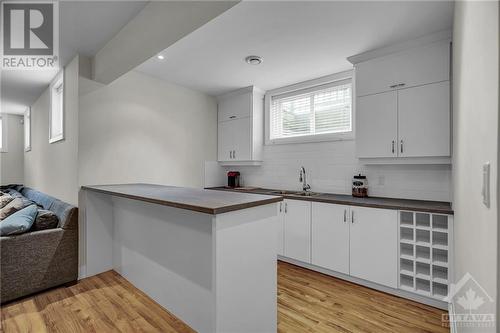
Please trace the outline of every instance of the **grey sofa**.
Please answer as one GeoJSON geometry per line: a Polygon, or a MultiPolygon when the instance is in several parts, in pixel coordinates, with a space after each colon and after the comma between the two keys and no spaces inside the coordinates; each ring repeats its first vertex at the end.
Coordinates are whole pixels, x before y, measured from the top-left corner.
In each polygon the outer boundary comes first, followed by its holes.
{"type": "Polygon", "coordinates": [[[78,211],[76,207],[30,188],[20,186],[16,188],[22,195],[45,209],[53,211],[59,217],[59,224],[57,228],[30,232],[14,236],[0,237],[0,303],[4,303],[24,296],[64,284],[76,281],[78,277],[78,211]]]}

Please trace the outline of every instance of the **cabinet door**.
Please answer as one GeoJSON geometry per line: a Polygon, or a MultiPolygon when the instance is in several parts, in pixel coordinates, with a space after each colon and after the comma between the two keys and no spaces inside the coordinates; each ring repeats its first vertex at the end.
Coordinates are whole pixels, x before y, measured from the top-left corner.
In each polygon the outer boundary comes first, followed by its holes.
{"type": "Polygon", "coordinates": [[[366,96],[357,98],[356,109],[356,141],[357,157],[364,158],[397,157],[397,152],[397,91],[393,91],[384,93],[366,96]]]}
{"type": "Polygon", "coordinates": [[[350,242],[350,274],[356,277],[390,287],[397,288],[398,246],[398,238],[397,233],[398,227],[397,210],[390,210],[360,207],[351,207],[350,242]]]}
{"type": "Polygon", "coordinates": [[[405,87],[411,87],[431,83],[443,81],[450,79],[450,45],[448,41],[442,42],[443,41],[434,43],[381,57],[365,61],[355,65],[356,85],[356,96],[363,96],[402,88],[394,86],[401,84],[405,87]]]}
{"type": "Polygon", "coordinates": [[[278,205],[278,212],[277,216],[278,222],[278,255],[285,256],[284,247],[284,202],[280,202],[278,205]]]}
{"type": "Polygon", "coordinates": [[[402,83],[407,88],[437,82],[450,80],[450,44],[448,40],[444,42],[438,42],[409,50],[400,54],[395,63],[393,69],[397,72],[398,78],[398,83],[402,83]]]}
{"type": "Polygon", "coordinates": [[[218,122],[237,119],[251,116],[252,100],[253,95],[251,91],[244,93],[228,97],[219,101],[218,104],[218,122]]]}
{"type": "Polygon", "coordinates": [[[312,249],[311,259],[313,264],[345,274],[349,274],[349,206],[312,202],[312,235],[311,239],[312,249]]]}
{"type": "Polygon", "coordinates": [[[393,90],[392,86],[398,82],[397,72],[394,69],[395,56],[387,56],[366,61],[355,65],[355,72],[356,96],[362,96],[384,92],[393,90]]]}
{"type": "Polygon", "coordinates": [[[228,161],[232,160],[232,152],[234,145],[233,134],[233,130],[231,122],[219,122],[218,125],[218,161],[228,161]]]}
{"type": "Polygon", "coordinates": [[[294,200],[289,200],[284,200],[285,210],[284,233],[284,244],[285,256],[294,259],[309,263],[310,263],[310,242],[311,236],[310,232],[311,228],[311,203],[306,201],[294,200]]]}
{"type": "Polygon", "coordinates": [[[243,118],[234,120],[228,122],[232,128],[233,151],[233,161],[247,161],[252,160],[252,152],[251,145],[252,147],[251,122],[251,118],[243,118]]]}
{"type": "Polygon", "coordinates": [[[450,106],[449,81],[442,82],[406,89],[398,91],[398,102],[399,136],[399,156],[404,157],[427,157],[450,156],[450,106]]]}

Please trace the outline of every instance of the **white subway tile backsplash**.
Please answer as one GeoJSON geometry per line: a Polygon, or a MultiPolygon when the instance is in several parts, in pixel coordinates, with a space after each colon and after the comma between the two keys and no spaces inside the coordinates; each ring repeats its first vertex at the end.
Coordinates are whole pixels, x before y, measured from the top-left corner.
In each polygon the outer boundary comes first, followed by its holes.
{"type": "Polygon", "coordinates": [[[223,171],[234,170],[240,171],[243,185],[294,190],[301,190],[301,185],[299,181],[299,169],[302,165],[306,168],[308,181],[314,191],[347,194],[351,194],[351,180],[353,175],[360,173],[367,175],[369,187],[369,195],[374,196],[429,200],[451,201],[451,167],[447,165],[362,165],[355,156],[355,141],[338,141],[315,143],[265,146],[262,166],[242,167],[225,167],[223,171]],[[379,184],[379,178],[383,179],[383,184],[379,184]]]}

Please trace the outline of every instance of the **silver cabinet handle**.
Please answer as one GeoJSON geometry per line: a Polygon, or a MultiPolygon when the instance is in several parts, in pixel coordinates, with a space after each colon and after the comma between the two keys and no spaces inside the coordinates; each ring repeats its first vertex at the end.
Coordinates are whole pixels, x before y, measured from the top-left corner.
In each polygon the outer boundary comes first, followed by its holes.
{"type": "Polygon", "coordinates": [[[233,150],[233,159],[236,158],[236,152],[237,151],[233,150]]]}
{"type": "Polygon", "coordinates": [[[233,115],[233,116],[228,117],[231,119],[235,119],[237,117],[233,115]]]}
{"type": "Polygon", "coordinates": [[[405,86],[405,83],[399,83],[397,84],[395,84],[388,87],[392,88],[403,87],[405,86]]]}
{"type": "Polygon", "coordinates": [[[285,201],[285,213],[287,213],[287,204],[285,201]]]}
{"type": "Polygon", "coordinates": [[[354,224],[354,210],[352,210],[351,213],[351,223],[354,224]]]}
{"type": "Polygon", "coordinates": [[[346,209],[344,209],[344,213],[343,220],[345,224],[346,221],[346,209]]]}
{"type": "Polygon", "coordinates": [[[280,212],[282,212],[282,202],[280,202],[279,211],[280,212]]]}
{"type": "Polygon", "coordinates": [[[395,142],[396,141],[392,140],[392,151],[393,155],[395,151],[395,142]]]}
{"type": "Polygon", "coordinates": [[[228,152],[230,153],[229,156],[230,154],[230,159],[232,159],[232,151],[228,152]]]}
{"type": "Polygon", "coordinates": [[[403,145],[403,140],[401,140],[400,143],[400,152],[403,153],[404,152],[403,145]]]}

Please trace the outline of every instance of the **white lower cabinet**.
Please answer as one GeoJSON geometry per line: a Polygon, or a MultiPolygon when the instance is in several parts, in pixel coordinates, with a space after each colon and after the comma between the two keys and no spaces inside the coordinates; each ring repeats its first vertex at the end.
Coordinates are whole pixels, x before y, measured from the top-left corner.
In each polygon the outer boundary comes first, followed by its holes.
{"type": "Polygon", "coordinates": [[[312,204],[312,264],[345,274],[349,274],[349,230],[350,224],[348,220],[349,216],[349,206],[314,202],[312,204]]]}
{"type": "Polygon", "coordinates": [[[278,235],[278,255],[305,263],[311,264],[318,268],[323,268],[380,285],[412,292],[419,295],[441,300],[448,294],[448,284],[450,273],[452,231],[452,216],[420,212],[413,212],[306,201],[285,199],[278,207],[279,230],[278,235]]]}
{"type": "Polygon", "coordinates": [[[283,201],[284,207],[284,256],[304,262],[310,263],[311,261],[310,255],[311,245],[311,203],[307,201],[293,200],[286,199],[283,201]]]}
{"type": "Polygon", "coordinates": [[[350,226],[350,275],[356,277],[390,287],[397,288],[398,280],[398,218],[396,210],[391,210],[360,207],[351,207],[350,226]]]}
{"type": "Polygon", "coordinates": [[[278,254],[286,257],[304,262],[379,284],[394,288],[398,288],[398,211],[383,209],[341,205],[335,204],[284,199],[278,216],[283,232],[278,234],[278,254]]]}
{"type": "Polygon", "coordinates": [[[278,223],[278,247],[277,251],[278,255],[284,256],[284,217],[285,219],[284,210],[284,202],[280,202],[278,206],[278,211],[277,215],[278,223]]]}

